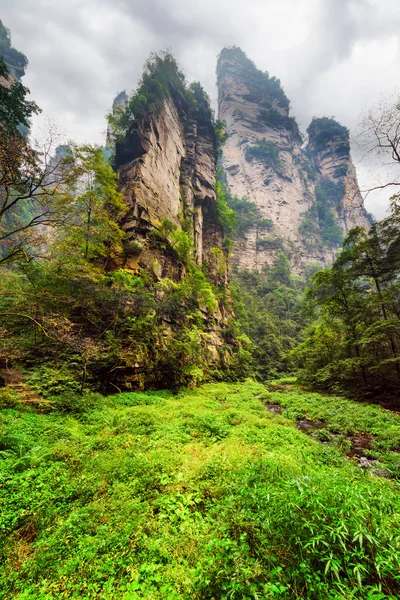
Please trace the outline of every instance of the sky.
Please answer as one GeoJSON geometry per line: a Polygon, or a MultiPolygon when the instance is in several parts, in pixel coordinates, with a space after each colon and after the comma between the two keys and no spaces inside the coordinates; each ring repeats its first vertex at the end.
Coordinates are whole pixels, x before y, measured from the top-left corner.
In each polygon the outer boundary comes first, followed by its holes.
{"type": "MultiPolygon", "coordinates": [[[[223,47],[229,45],[239,45],[259,68],[279,77],[301,128],[304,132],[313,116],[334,116],[356,135],[363,114],[387,97],[400,92],[400,0],[111,0],[0,0],[0,18],[11,31],[13,46],[27,55],[29,64],[23,81],[44,113],[34,121],[34,133],[45,126],[45,119],[52,119],[64,135],[79,142],[104,143],[106,124],[105,117],[117,92],[124,89],[130,92],[136,87],[145,60],[152,51],[171,49],[190,81],[199,80],[208,92],[215,106],[217,94],[215,80],[216,57],[223,47]]],[[[385,180],[386,170],[371,159],[367,161],[353,152],[361,188],[365,189],[385,180]]],[[[379,219],[385,215],[391,191],[368,194],[365,207],[379,219]]]]}

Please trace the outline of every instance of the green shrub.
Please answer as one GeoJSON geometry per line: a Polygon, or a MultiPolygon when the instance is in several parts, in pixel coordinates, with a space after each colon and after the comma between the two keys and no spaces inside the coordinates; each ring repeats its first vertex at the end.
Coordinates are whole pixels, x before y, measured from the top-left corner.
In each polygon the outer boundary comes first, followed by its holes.
{"type": "Polygon", "coordinates": [[[339,178],[344,177],[347,175],[348,169],[348,165],[346,164],[345,164],[337,166],[334,170],[333,175],[334,178],[339,178]]]}
{"type": "Polygon", "coordinates": [[[355,430],[372,431],[385,451],[391,446],[382,436],[389,426],[398,428],[399,417],[376,407],[296,390],[267,393],[264,386],[249,380],[243,383],[213,383],[191,391],[155,392],[164,402],[147,405],[147,394],[138,393],[138,402],[120,403],[121,395],[104,398],[83,415],[41,414],[25,409],[3,409],[0,427],[0,520],[2,567],[0,574],[0,593],[4,598],[64,600],[72,598],[150,598],[157,600],[274,598],[320,600],[345,598],[394,600],[400,594],[398,537],[400,506],[397,484],[363,471],[344,455],[345,448],[324,438],[324,444],[297,430],[295,419],[266,412],[263,401],[279,403],[288,411],[311,418],[323,418],[342,431],[347,421],[355,430]]]}
{"type": "Polygon", "coordinates": [[[264,238],[259,238],[256,243],[256,246],[258,250],[275,250],[281,248],[282,248],[283,243],[281,238],[275,237],[266,237],[264,238]]]}
{"type": "MultiPolygon", "coordinates": [[[[184,75],[180,70],[175,58],[169,51],[158,54],[151,54],[150,58],[146,61],[141,81],[138,89],[128,100],[125,107],[118,106],[108,116],[108,121],[118,142],[122,140],[134,122],[142,120],[150,108],[158,112],[162,110],[165,100],[170,94],[171,86],[186,95],[186,84],[184,75]]],[[[192,90],[192,97],[195,99],[196,90],[192,90]]]]}
{"type": "Polygon", "coordinates": [[[27,383],[39,394],[46,398],[65,393],[71,394],[78,393],[81,385],[76,372],[63,367],[58,369],[50,366],[42,366],[37,368],[34,372],[29,374],[27,378],[27,383]]]}
{"type": "Polygon", "coordinates": [[[102,395],[91,392],[87,392],[83,394],[76,393],[72,391],[63,391],[58,393],[55,396],[49,395],[48,398],[52,407],[59,412],[79,414],[80,413],[84,413],[90,410],[96,406],[96,404],[101,402],[103,398],[102,395]]]}
{"type": "Polygon", "coordinates": [[[254,202],[247,200],[247,198],[239,198],[236,196],[231,196],[227,193],[227,202],[229,206],[237,215],[237,234],[240,236],[244,235],[250,228],[255,227],[266,230],[272,229],[272,219],[263,218],[260,210],[254,202]]]}
{"type": "Polygon", "coordinates": [[[222,181],[222,171],[218,168],[217,173],[216,189],[217,221],[225,235],[231,235],[236,232],[238,224],[238,220],[237,216],[228,203],[227,198],[227,192],[222,181]]]}
{"type": "Polygon", "coordinates": [[[264,164],[276,170],[281,167],[281,163],[279,155],[280,151],[278,146],[272,142],[265,139],[252,146],[248,146],[246,149],[246,155],[245,153],[246,160],[251,161],[252,159],[256,159],[260,161],[264,164]]]}

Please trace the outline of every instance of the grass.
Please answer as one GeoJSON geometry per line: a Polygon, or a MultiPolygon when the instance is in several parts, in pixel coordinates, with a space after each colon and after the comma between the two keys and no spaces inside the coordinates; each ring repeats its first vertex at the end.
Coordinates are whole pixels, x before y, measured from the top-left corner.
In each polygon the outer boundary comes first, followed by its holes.
{"type": "Polygon", "coordinates": [[[349,436],[353,436],[360,433],[367,433],[373,436],[371,447],[365,451],[366,456],[377,461],[377,466],[382,467],[391,475],[400,479],[400,416],[373,404],[356,402],[340,397],[323,395],[299,390],[294,386],[289,385],[295,383],[295,378],[286,378],[271,383],[267,401],[281,405],[285,409],[284,416],[293,421],[300,419],[307,419],[311,421],[326,421],[326,427],[311,434],[325,442],[331,442],[340,448],[345,452],[350,446],[349,436]],[[272,391],[280,387],[280,391],[272,391]]]}
{"type": "MultiPolygon", "coordinates": [[[[294,392],[269,394],[263,385],[249,381],[239,384],[209,384],[193,391],[130,393],[72,403],[72,412],[66,412],[67,402],[60,403],[60,409],[45,415],[11,402],[1,411],[0,524],[1,544],[0,598],[21,600],[80,599],[216,600],[241,599],[396,599],[400,592],[400,504],[398,483],[366,473],[345,458],[339,448],[319,442],[297,430],[290,410],[301,412],[300,398],[294,406],[294,392]],[[288,399],[288,418],[268,413],[258,397],[288,399]]],[[[343,405],[353,423],[352,405],[343,405]]],[[[305,398],[307,414],[312,412],[310,399],[305,398]]]]}

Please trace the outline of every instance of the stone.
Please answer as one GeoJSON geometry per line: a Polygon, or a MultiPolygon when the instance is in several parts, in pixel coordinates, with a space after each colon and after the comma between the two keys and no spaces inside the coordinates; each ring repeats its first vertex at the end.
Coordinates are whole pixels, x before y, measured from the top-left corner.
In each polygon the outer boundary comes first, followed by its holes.
{"type": "Polygon", "coordinates": [[[324,178],[337,182],[335,175],[341,169],[347,173],[340,178],[345,191],[339,206],[335,207],[339,225],[345,234],[355,225],[370,226],[363,206],[355,171],[350,156],[341,155],[338,150],[343,140],[336,140],[321,151],[315,151],[311,142],[306,152],[296,124],[290,117],[289,102],[278,80],[260,72],[239,48],[224,48],[219,57],[217,69],[219,119],[225,123],[228,138],[223,148],[222,163],[231,195],[246,198],[257,205],[263,217],[272,221],[272,229],[266,234],[258,227],[252,227],[236,244],[234,250],[233,265],[240,269],[260,269],[266,264],[271,264],[278,253],[283,250],[290,258],[292,270],[297,273],[303,272],[307,263],[318,263],[323,266],[332,264],[339,245],[312,246],[299,229],[303,218],[316,200],[315,186],[324,178]],[[249,156],[249,149],[265,142],[278,153],[279,159],[275,165],[259,158],[249,156]],[[265,235],[278,241],[275,248],[266,248],[257,242],[265,235]]]}

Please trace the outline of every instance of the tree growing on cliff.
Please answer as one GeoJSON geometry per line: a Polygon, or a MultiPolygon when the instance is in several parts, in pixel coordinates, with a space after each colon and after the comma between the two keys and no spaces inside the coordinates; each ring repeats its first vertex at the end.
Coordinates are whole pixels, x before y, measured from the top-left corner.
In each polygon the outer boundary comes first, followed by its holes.
{"type": "Polygon", "coordinates": [[[123,233],[117,222],[118,218],[125,207],[122,194],[117,190],[116,174],[105,157],[101,147],[87,145],[79,146],[71,144],[68,148],[67,156],[71,166],[67,179],[64,183],[62,197],[64,218],[55,235],[56,242],[55,249],[64,248],[67,261],[87,261],[102,257],[113,258],[121,249],[121,244],[123,233]]]}
{"type": "Polygon", "coordinates": [[[169,50],[158,54],[153,52],[145,63],[141,81],[138,88],[129,98],[125,106],[116,106],[112,112],[107,115],[108,121],[117,141],[121,141],[125,136],[134,122],[142,120],[151,107],[158,112],[162,109],[165,99],[171,94],[172,89],[177,93],[182,94],[184,98],[187,93],[187,87],[185,77],[173,55],[169,50]]]}
{"type": "Polygon", "coordinates": [[[0,85],[0,127],[6,131],[8,135],[15,136],[20,135],[19,127],[22,126],[29,129],[29,119],[33,114],[37,114],[41,111],[35,102],[27,99],[30,90],[19,81],[13,81],[13,80],[2,56],[0,56],[0,85]]]}

